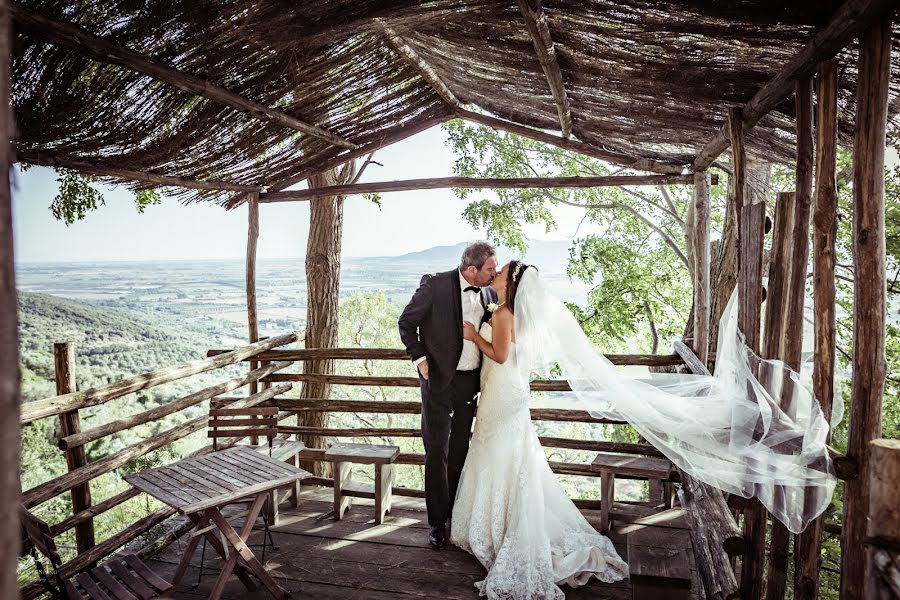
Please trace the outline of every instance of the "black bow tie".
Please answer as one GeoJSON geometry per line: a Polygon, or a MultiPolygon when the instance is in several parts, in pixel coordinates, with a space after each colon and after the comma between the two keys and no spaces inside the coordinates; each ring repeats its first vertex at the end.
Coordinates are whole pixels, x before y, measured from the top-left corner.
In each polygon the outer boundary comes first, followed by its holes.
{"type": "Polygon", "coordinates": [[[466,292],[473,291],[477,293],[481,293],[481,288],[480,288],[476,286],[468,286],[462,291],[466,292]]]}

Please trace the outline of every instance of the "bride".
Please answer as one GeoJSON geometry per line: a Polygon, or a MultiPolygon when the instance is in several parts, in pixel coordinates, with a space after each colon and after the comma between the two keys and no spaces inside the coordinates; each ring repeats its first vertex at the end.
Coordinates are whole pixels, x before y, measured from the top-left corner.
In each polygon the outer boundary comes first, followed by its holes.
{"type": "Polygon", "coordinates": [[[584,585],[592,575],[605,582],[615,582],[628,576],[628,569],[608,538],[596,532],[568,497],[550,468],[531,421],[529,406],[529,379],[523,377],[517,364],[514,322],[516,292],[529,265],[514,261],[504,266],[492,284],[498,295],[499,307],[478,334],[471,322],[464,325],[464,339],[474,341],[483,354],[480,401],[470,448],[462,473],[451,520],[451,542],[475,555],[488,571],[487,579],[476,584],[481,594],[491,599],[515,600],[564,599],[564,594],[557,584],[584,585]]]}
{"type": "Polygon", "coordinates": [[[558,364],[580,407],[595,416],[624,419],[680,469],[722,491],[758,500],[793,533],[798,533],[829,506],[836,482],[825,441],[829,427],[817,402],[792,371],[779,361],[761,360],[747,348],[737,327],[737,303],[733,294],[721,319],[714,376],[655,374],[648,381],[625,376],[596,350],[566,306],[549,292],[534,266],[511,260],[492,282],[499,300],[491,321],[477,331],[471,323],[464,324],[464,338],[473,341],[483,353],[480,402],[470,449],[462,473],[451,520],[451,542],[475,555],[488,571],[486,579],[476,584],[481,594],[497,600],[536,600],[565,598],[558,584],[584,585],[592,576],[609,583],[628,576],[627,568],[608,539],[596,532],[567,497],[550,468],[529,417],[529,382],[533,373],[544,374],[558,364]]]}

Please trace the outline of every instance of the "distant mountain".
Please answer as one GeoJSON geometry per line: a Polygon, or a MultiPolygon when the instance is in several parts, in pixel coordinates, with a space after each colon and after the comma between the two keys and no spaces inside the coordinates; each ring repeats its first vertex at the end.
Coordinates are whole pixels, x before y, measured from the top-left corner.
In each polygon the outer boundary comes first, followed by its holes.
{"type": "MultiPolygon", "coordinates": [[[[457,264],[467,243],[463,242],[454,245],[436,246],[419,251],[396,256],[364,257],[347,259],[355,263],[402,266],[416,266],[419,271],[431,271],[446,270],[457,264]]],[[[529,243],[525,261],[539,266],[544,273],[565,273],[571,241],[567,240],[552,241],[534,240],[529,243]]],[[[502,247],[498,249],[498,258],[501,264],[519,256],[518,251],[502,247]]]]}

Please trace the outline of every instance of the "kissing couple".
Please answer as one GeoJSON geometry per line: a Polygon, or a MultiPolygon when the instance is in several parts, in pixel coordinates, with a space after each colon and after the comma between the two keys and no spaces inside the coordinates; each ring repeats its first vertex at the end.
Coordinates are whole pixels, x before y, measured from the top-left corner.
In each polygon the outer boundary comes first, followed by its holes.
{"type": "Polygon", "coordinates": [[[450,520],[449,542],[474,554],[488,571],[486,579],[475,584],[483,597],[509,599],[561,599],[565,596],[557,584],[582,585],[594,576],[605,582],[615,582],[628,576],[628,569],[608,538],[596,532],[562,489],[547,460],[529,415],[529,367],[517,363],[517,339],[535,332],[526,331],[529,315],[529,298],[547,294],[536,268],[514,259],[498,270],[494,246],[478,241],[465,248],[459,267],[446,272],[425,275],[399,319],[400,337],[418,370],[422,400],[422,432],[425,450],[425,490],[431,547],[446,547],[450,520]],[[472,431],[477,402],[479,414],[472,431]]]}

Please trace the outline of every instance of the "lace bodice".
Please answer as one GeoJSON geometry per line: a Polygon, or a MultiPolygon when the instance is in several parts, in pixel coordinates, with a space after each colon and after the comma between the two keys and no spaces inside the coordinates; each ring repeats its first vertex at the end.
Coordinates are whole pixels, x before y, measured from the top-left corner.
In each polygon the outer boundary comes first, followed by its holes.
{"type": "MultiPolygon", "coordinates": [[[[516,363],[516,345],[512,344],[507,360],[500,364],[484,355],[481,373],[481,393],[478,403],[474,432],[453,510],[451,542],[476,555],[488,571],[486,579],[475,584],[480,594],[492,600],[565,600],[559,584],[582,585],[592,576],[609,583],[627,577],[627,566],[622,562],[609,540],[596,532],[563,491],[550,468],[530,418],[528,386],[516,363]]],[[[483,338],[491,342],[493,330],[488,322],[479,329],[483,338]]]]}

